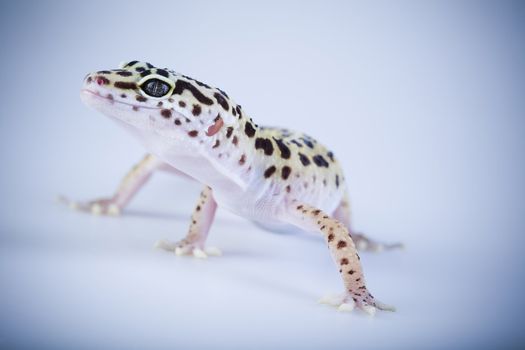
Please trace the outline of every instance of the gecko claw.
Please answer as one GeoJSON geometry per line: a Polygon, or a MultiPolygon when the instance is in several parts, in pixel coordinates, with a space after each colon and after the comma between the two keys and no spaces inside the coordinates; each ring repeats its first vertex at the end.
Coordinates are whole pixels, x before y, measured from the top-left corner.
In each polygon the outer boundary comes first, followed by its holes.
{"type": "Polygon", "coordinates": [[[219,248],[215,247],[207,247],[206,249],[205,247],[205,252],[210,256],[222,256],[222,252],[219,248]]]}
{"type": "Polygon", "coordinates": [[[170,252],[174,252],[176,256],[181,256],[190,255],[196,258],[201,259],[205,259],[210,256],[219,256],[223,254],[219,249],[215,247],[201,248],[197,244],[189,243],[184,240],[176,243],[165,240],[160,240],[155,243],[155,248],[164,250],[170,252]]]}
{"type": "Polygon", "coordinates": [[[102,214],[102,208],[100,204],[96,203],[94,203],[93,205],[92,203],[90,210],[93,215],[98,215],[102,214]]]}
{"type": "Polygon", "coordinates": [[[357,299],[350,293],[342,293],[344,294],[327,295],[319,299],[319,303],[328,305],[334,307],[336,307],[338,311],[343,312],[350,312],[357,308],[360,309],[367,314],[371,316],[375,315],[377,310],[388,311],[395,311],[394,307],[382,303],[374,299],[369,300],[365,301],[357,299]]]}
{"type": "Polygon", "coordinates": [[[205,259],[209,256],[204,251],[198,248],[197,248],[193,250],[193,256],[200,259],[205,259]]]}
{"type": "Polygon", "coordinates": [[[324,296],[317,301],[321,304],[326,304],[332,306],[337,306],[341,305],[344,301],[345,298],[344,295],[333,294],[329,294],[324,296]]]}
{"type": "Polygon", "coordinates": [[[92,201],[86,202],[79,202],[70,200],[63,196],[59,196],[57,199],[59,203],[63,204],[67,206],[73,210],[77,210],[90,213],[94,215],[103,215],[116,216],[120,215],[121,211],[121,207],[117,204],[113,198],[105,199],[100,199],[92,201]]]}
{"type": "Polygon", "coordinates": [[[343,312],[350,312],[354,310],[355,304],[351,299],[350,302],[346,302],[339,305],[338,310],[338,311],[343,312]]]}

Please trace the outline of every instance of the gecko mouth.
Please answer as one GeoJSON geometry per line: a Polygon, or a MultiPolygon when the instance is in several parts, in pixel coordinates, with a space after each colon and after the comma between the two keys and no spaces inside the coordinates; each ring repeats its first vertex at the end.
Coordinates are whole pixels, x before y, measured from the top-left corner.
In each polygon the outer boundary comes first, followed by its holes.
{"type": "MultiPolygon", "coordinates": [[[[81,97],[84,96],[94,97],[98,99],[107,101],[110,104],[118,104],[133,107],[131,108],[135,110],[142,109],[155,110],[159,110],[162,108],[148,106],[138,105],[131,103],[125,102],[120,100],[116,100],[112,94],[110,93],[103,95],[99,92],[84,88],[85,89],[81,89],[81,97]]],[[[84,99],[81,100],[85,101],[84,99]]]]}

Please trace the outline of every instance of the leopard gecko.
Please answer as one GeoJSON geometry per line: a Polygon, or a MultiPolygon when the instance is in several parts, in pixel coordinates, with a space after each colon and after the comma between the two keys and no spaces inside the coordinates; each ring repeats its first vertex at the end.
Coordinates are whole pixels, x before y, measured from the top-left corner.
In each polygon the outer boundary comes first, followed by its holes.
{"type": "Polygon", "coordinates": [[[174,252],[178,255],[191,255],[198,258],[221,254],[218,248],[205,248],[205,242],[218,205],[238,215],[272,229],[278,229],[294,226],[303,230],[317,232],[323,236],[342,279],[345,289],[343,293],[320,300],[343,311],[351,311],[355,306],[373,315],[377,309],[394,311],[393,307],[380,303],[367,289],[357,249],[374,251],[399,247],[399,244],[380,244],[350,229],[350,211],[345,179],[341,166],[333,153],[310,136],[289,129],[258,126],[237,103],[222,90],[166,68],[157,68],[148,62],[131,61],[120,65],[120,69],[104,70],[91,73],[84,78],[81,94],[82,101],[112,119],[131,133],[142,143],[148,153],[125,177],[113,197],[86,202],[65,201],[72,207],[98,214],[117,215],[155,171],[165,170],[196,180],[204,186],[194,210],[186,237],[179,242],[159,241],[158,247],[174,252]]]}

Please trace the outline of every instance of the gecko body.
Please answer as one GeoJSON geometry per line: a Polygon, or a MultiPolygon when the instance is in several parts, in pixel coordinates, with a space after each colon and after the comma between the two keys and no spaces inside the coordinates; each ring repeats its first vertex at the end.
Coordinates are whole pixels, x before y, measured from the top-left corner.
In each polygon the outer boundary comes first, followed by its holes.
{"type": "Polygon", "coordinates": [[[350,216],[345,179],[340,165],[332,152],[308,135],[287,129],[258,126],[226,92],[166,68],[157,68],[146,62],[132,61],[121,65],[119,69],[106,70],[90,73],[85,77],[81,93],[83,102],[108,116],[127,130],[143,144],[149,154],[125,177],[113,198],[81,203],[72,203],[75,207],[98,213],[117,214],[156,170],[163,170],[173,172],[200,182],[204,187],[193,214],[188,234],[183,240],[175,243],[163,241],[158,246],[182,254],[192,254],[197,257],[219,253],[216,249],[205,250],[205,241],[218,204],[236,214],[273,229],[292,226],[322,234],[342,277],[345,288],[344,294],[328,301],[343,310],[349,310],[356,306],[371,313],[378,309],[393,309],[376,300],[367,290],[356,246],[363,249],[376,250],[395,247],[378,243],[350,230],[350,216]]]}

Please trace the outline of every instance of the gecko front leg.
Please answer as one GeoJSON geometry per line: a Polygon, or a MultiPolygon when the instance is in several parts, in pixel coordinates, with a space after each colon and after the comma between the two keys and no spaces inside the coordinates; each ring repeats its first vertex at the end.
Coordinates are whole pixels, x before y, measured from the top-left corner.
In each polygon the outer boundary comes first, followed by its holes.
{"type": "Polygon", "coordinates": [[[59,200],[73,209],[89,212],[98,215],[119,215],[122,210],[129,202],[132,198],[150,178],[154,171],[168,166],[156,157],[148,153],[144,158],[129,171],[122,180],[117,190],[113,196],[108,198],[102,198],[90,201],[82,202],[72,201],[64,197],[60,197],[59,200]]]}
{"type": "Polygon", "coordinates": [[[213,197],[212,191],[210,187],[205,187],[200,196],[191,218],[191,222],[188,233],[185,238],[178,242],[173,243],[165,240],[161,240],[157,242],[156,247],[169,251],[173,251],[177,255],[184,255],[193,254],[194,257],[201,258],[205,258],[209,255],[221,255],[220,250],[214,247],[204,247],[208,234],[216,212],[217,204],[213,197]]]}
{"type": "Polygon", "coordinates": [[[366,287],[359,256],[353,241],[347,229],[342,223],[316,208],[309,205],[293,201],[286,217],[284,219],[297,226],[310,231],[317,231],[323,234],[334,261],[339,268],[339,272],[343,280],[345,291],[337,300],[327,302],[339,306],[340,311],[349,311],[355,306],[370,314],[374,314],[376,309],[394,311],[394,308],[381,303],[373,297],[366,287]]]}

